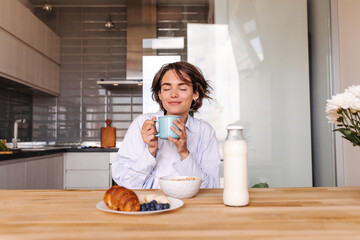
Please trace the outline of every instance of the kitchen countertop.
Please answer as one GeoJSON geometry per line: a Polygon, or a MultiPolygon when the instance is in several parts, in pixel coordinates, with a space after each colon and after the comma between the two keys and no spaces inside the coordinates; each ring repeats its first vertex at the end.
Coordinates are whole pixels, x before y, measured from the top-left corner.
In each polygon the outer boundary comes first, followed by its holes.
{"type": "MultiPolygon", "coordinates": [[[[0,190],[0,239],[7,239],[278,239],[360,239],[360,187],[329,187],[327,188],[284,188],[250,189],[250,204],[246,207],[228,207],[222,204],[222,189],[203,189],[193,198],[184,200],[184,206],[172,211],[156,214],[139,216],[110,213],[98,210],[95,206],[103,197],[105,191],[95,190],[0,190]]],[[[151,192],[159,190],[136,190],[142,192],[146,191],[151,192]]]]}
{"type": "Polygon", "coordinates": [[[74,152],[117,152],[119,148],[104,148],[96,147],[82,148],[60,147],[42,147],[44,148],[38,147],[40,148],[24,149],[22,151],[16,152],[9,154],[0,154],[0,161],[5,160],[17,159],[22,158],[34,157],[48,155],[57,153],[74,152]]]}

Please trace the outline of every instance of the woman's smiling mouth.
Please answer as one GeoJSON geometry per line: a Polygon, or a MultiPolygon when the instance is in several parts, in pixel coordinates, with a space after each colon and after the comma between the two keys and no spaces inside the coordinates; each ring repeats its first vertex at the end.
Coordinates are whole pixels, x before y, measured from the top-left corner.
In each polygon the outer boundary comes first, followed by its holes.
{"type": "Polygon", "coordinates": [[[168,102],[170,105],[177,105],[181,104],[181,101],[172,101],[168,102]]]}

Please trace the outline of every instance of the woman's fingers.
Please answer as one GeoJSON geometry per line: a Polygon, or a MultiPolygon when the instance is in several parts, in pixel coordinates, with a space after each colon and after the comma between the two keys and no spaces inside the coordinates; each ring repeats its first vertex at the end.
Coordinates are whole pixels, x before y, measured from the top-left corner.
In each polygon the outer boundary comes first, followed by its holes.
{"type": "Polygon", "coordinates": [[[176,146],[178,144],[179,140],[171,137],[169,135],[168,140],[169,140],[175,144],[176,146]]]}
{"type": "Polygon", "coordinates": [[[185,129],[185,124],[180,117],[179,119],[178,117],[177,121],[175,120],[173,120],[173,124],[179,128],[181,130],[185,129]]]}
{"type": "Polygon", "coordinates": [[[170,126],[171,130],[173,131],[181,138],[182,135],[183,137],[183,132],[185,131],[180,131],[174,127],[172,126],[170,126]]]}
{"type": "Polygon", "coordinates": [[[157,138],[153,135],[157,134],[156,128],[155,127],[155,123],[156,122],[152,121],[156,119],[156,117],[153,117],[152,120],[146,120],[143,125],[141,130],[141,134],[144,141],[146,143],[149,145],[151,141],[155,141],[156,139],[157,138]]]}
{"type": "Polygon", "coordinates": [[[168,140],[172,142],[176,145],[177,150],[182,160],[184,160],[189,154],[189,152],[187,148],[187,137],[186,133],[185,126],[180,127],[182,126],[176,125],[183,131],[180,131],[174,127],[172,125],[171,127],[172,131],[174,131],[178,136],[179,134],[179,139],[171,138],[173,137],[168,137],[168,140]]]}
{"type": "Polygon", "coordinates": [[[181,130],[179,130],[172,126],[170,128],[181,138],[182,136],[186,136],[186,134],[185,125],[181,119],[182,118],[178,118],[178,121],[175,121],[174,119],[173,123],[176,127],[180,129],[181,130]]]}
{"type": "Polygon", "coordinates": [[[156,132],[155,123],[153,120],[146,120],[143,125],[142,128],[142,133],[145,133],[151,131],[156,132]]]}
{"type": "Polygon", "coordinates": [[[146,138],[147,142],[153,141],[155,138],[155,136],[153,135],[148,135],[144,138],[146,138]]]}
{"type": "Polygon", "coordinates": [[[150,128],[155,126],[155,122],[151,120],[146,120],[143,125],[142,128],[142,130],[148,130],[150,128]]]}

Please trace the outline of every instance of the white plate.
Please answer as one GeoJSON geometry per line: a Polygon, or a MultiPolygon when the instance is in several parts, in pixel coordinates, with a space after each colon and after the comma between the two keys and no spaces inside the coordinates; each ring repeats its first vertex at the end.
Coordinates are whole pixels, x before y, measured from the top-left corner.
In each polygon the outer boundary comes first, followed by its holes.
{"type": "Polygon", "coordinates": [[[184,204],[184,202],[182,200],[170,197],[167,197],[170,202],[170,208],[162,210],[148,211],[136,211],[130,212],[113,210],[109,208],[108,207],[104,202],[104,201],[99,202],[96,204],[96,208],[102,211],[114,213],[132,215],[147,215],[151,214],[160,213],[177,209],[183,206],[184,204]]]}

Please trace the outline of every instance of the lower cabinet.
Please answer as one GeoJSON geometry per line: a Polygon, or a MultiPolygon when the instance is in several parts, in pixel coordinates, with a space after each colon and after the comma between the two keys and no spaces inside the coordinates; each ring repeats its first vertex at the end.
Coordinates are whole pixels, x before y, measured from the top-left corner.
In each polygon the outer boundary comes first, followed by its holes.
{"type": "Polygon", "coordinates": [[[4,161],[0,162],[0,189],[26,189],[26,178],[25,180],[26,175],[25,171],[26,167],[25,168],[25,163],[26,162],[21,159],[15,159],[17,160],[12,160],[4,161]]]}
{"type": "Polygon", "coordinates": [[[65,153],[65,165],[65,172],[64,183],[65,189],[107,189],[111,186],[110,159],[110,152],[99,152],[80,153],[75,152],[73,153],[65,153]]]}
{"type": "Polygon", "coordinates": [[[26,161],[26,189],[63,189],[63,171],[64,167],[63,160],[63,153],[53,156],[44,156],[44,158],[35,159],[31,161],[26,161]]]}
{"type": "Polygon", "coordinates": [[[63,153],[59,153],[55,154],[47,155],[42,156],[9,160],[0,162],[0,189],[63,189],[63,174],[64,168],[63,153]]]}

